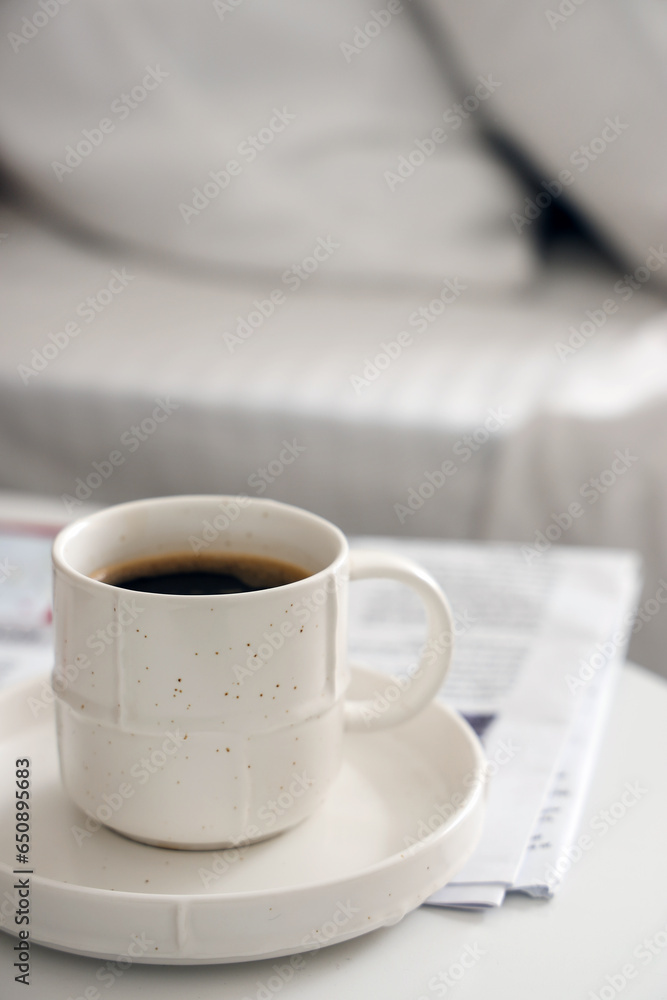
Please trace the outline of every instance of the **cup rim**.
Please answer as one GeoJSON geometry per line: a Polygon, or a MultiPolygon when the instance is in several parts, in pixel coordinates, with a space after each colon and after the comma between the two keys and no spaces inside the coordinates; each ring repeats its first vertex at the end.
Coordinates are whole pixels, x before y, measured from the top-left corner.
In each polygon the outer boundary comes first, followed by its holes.
{"type": "Polygon", "coordinates": [[[238,502],[241,498],[246,506],[272,507],[291,510],[306,520],[333,535],[338,543],[338,551],[335,557],[323,568],[299,580],[269,588],[271,593],[297,591],[338,570],[347,558],[349,550],[346,536],[336,525],[319,515],[298,506],[267,498],[246,496],[241,494],[178,494],[173,496],[153,497],[113,504],[79,518],[62,528],[53,541],[52,550],[52,561],[54,570],[74,580],[92,592],[102,593],[106,591],[123,594],[141,594],[143,599],[173,600],[189,602],[220,601],[227,603],[261,599],[267,593],[266,589],[229,594],[165,594],[134,591],[95,579],[73,566],[66,557],[65,548],[73,536],[85,530],[90,522],[114,516],[116,511],[183,503],[238,502]]]}

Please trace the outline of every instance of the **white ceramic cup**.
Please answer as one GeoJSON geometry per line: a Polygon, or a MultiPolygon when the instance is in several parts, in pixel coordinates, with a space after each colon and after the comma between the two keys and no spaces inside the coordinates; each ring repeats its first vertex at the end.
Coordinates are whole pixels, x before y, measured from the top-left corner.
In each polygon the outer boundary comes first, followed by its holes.
{"type": "Polygon", "coordinates": [[[447,601],[435,581],[416,564],[396,556],[374,551],[350,551],[345,537],[336,526],[309,512],[274,501],[246,497],[182,496],[129,502],[97,512],[68,526],[56,538],[53,551],[56,652],[53,679],[61,773],[68,794],[90,819],[142,842],[173,848],[209,849],[261,840],[294,825],[312,813],[324,799],[340,767],[343,729],[372,730],[394,725],[414,715],[435,696],[449,667],[453,623],[447,601]],[[348,581],[387,576],[413,588],[424,603],[428,619],[426,641],[440,639],[408,679],[389,679],[379,701],[346,701],[349,671],[346,649],[348,581]],[[241,594],[178,595],[135,592],[94,579],[89,575],[123,560],[177,552],[240,552],[285,560],[301,566],[311,575],[286,585],[241,594]]]}

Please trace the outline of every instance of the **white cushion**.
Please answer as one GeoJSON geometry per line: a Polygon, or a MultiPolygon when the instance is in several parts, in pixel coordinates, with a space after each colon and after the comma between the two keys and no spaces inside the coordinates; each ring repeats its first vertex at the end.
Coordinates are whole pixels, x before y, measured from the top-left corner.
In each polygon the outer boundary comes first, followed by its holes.
{"type": "Polygon", "coordinates": [[[371,0],[344,0],[322,5],[302,0],[201,3],[90,0],[61,7],[53,18],[41,13],[37,30],[25,5],[11,2],[0,6],[0,35],[10,40],[0,64],[0,144],[11,169],[49,206],[97,231],[233,273],[281,272],[311,254],[319,239],[331,237],[340,247],[319,267],[318,280],[383,280],[431,283],[433,278],[459,274],[480,289],[520,285],[533,271],[532,249],[511,226],[510,213],[522,204],[523,191],[481,143],[471,120],[459,128],[443,124],[443,115],[454,101],[405,7],[391,0],[395,14],[371,0]],[[414,145],[441,125],[448,136],[426,156],[414,145]],[[401,155],[421,164],[394,183],[384,175],[398,170],[401,155]],[[239,174],[223,176],[230,159],[236,161],[239,174]]]}
{"type": "MultiPolygon", "coordinates": [[[[633,267],[642,267],[651,250],[667,240],[667,130],[664,125],[667,100],[667,10],[655,0],[506,0],[501,4],[487,0],[471,3],[464,0],[420,0],[432,21],[442,29],[448,58],[455,51],[465,80],[474,80],[479,73],[493,73],[500,83],[489,119],[493,126],[510,137],[532,160],[547,183],[558,182],[561,171],[570,171],[565,193],[633,267]]],[[[527,232],[539,211],[524,205],[516,227],[527,232]]],[[[667,283],[667,266],[654,273],[655,284],[667,283]]],[[[543,205],[549,200],[546,188],[541,197],[543,205]]]]}

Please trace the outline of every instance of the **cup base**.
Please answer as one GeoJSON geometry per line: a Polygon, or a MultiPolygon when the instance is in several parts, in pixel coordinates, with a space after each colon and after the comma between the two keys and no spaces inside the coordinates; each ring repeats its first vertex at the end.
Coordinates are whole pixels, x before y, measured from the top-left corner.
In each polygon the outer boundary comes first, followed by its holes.
{"type": "Polygon", "coordinates": [[[266,840],[294,827],[321,807],[338,773],[342,757],[344,699],[340,698],[328,711],[272,732],[250,734],[192,730],[185,734],[176,725],[172,734],[135,732],[95,717],[91,706],[79,711],[60,696],[55,697],[55,709],[61,774],[64,786],[73,803],[85,814],[80,825],[82,838],[103,826],[137,843],[175,850],[213,850],[239,847],[266,840]]]}
{"type": "Polygon", "coordinates": [[[297,820],[292,826],[265,833],[260,837],[235,841],[226,840],[207,843],[185,843],[135,836],[114,827],[110,824],[103,824],[111,831],[135,843],[158,848],[184,852],[231,850],[243,848],[277,838],[303,823],[310,816],[304,816],[297,820]]]}

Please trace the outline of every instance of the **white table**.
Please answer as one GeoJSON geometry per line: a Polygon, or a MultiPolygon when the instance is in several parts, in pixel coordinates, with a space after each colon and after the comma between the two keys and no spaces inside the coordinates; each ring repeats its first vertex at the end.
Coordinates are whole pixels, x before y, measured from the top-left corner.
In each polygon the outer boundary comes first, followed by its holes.
{"type": "Polygon", "coordinates": [[[287,958],[228,966],[178,967],[132,966],[117,977],[102,960],[86,959],[37,947],[33,949],[30,991],[13,982],[13,938],[0,933],[0,998],[43,1000],[110,997],[119,1000],[159,997],[163,1000],[269,1000],[277,995],[296,1000],[359,1000],[376,997],[386,1000],[413,1000],[453,995],[458,1000],[520,1000],[525,997],[543,1000],[591,1000],[591,995],[609,1000],[621,993],[628,1000],[667,1000],[667,683],[639,668],[629,665],[624,671],[604,739],[583,826],[618,802],[627,782],[639,782],[647,793],[607,830],[570,870],[557,897],[548,903],[513,896],[497,911],[470,913],[422,907],[391,928],[305,955],[304,967],[279,989],[274,967],[289,965],[287,958]],[[623,966],[632,963],[635,975],[622,986],[623,966]],[[457,982],[462,967],[458,961],[467,948],[469,968],[457,982]]]}
{"type": "MultiPolygon", "coordinates": [[[[593,1000],[611,1000],[620,994],[628,1000],[667,1000],[667,682],[633,665],[623,671],[605,734],[582,828],[619,801],[627,782],[638,782],[647,792],[603,835],[597,827],[594,845],[567,874],[559,894],[550,903],[511,896],[499,910],[475,913],[421,907],[397,925],[348,942],[306,954],[303,968],[278,990],[275,967],[289,966],[289,959],[203,967],[163,967],[134,965],[125,971],[109,969],[105,962],[33,947],[30,990],[13,982],[13,938],[0,932],[0,1000],[78,1000],[159,998],[165,1000],[273,1000],[273,996],[293,1000],[417,1000],[451,996],[459,1000],[593,1000]],[[622,986],[623,967],[632,962],[636,974],[622,986]],[[466,948],[470,968],[457,980],[466,948]]],[[[63,506],[57,501],[0,492],[0,518],[22,518],[28,521],[63,521],[63,506]]]]}

